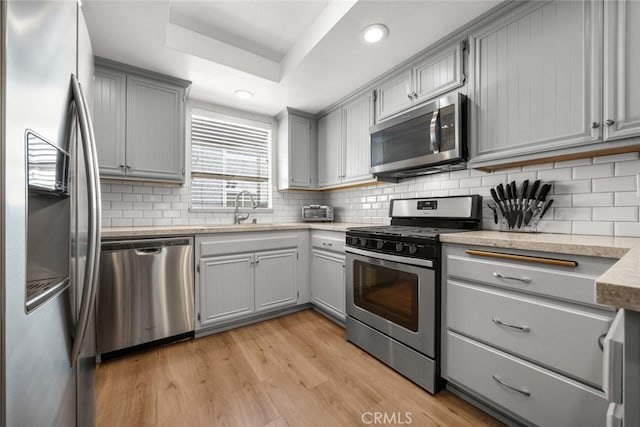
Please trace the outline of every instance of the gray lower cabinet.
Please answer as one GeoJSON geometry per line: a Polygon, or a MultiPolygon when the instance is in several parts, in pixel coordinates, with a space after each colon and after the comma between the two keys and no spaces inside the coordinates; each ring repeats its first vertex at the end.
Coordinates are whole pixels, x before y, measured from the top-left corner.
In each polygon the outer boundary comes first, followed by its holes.
{"type": "Polygon", "coordinates": [[[111,178],[160,181],[184,183],[185,136],[185,92],[190,82],[149,72],[96,57],[94,108],[94,114],[96,141],[101,177],[111,178]]]}
{"type": "Polygon", "coordinates": [[[196,331],[212,329],[250,318],[258,319],[260,315],[306,302],[308,291],[304,290],[305,280],[308,270],[302,264],[308,261],[305,250],[298,250],[308,243],[308,231],[302,232],[259,232],[196,236],[196,331]]]}
{"type": "Polygon", "coordinates": [[[312,244],[311,253],[311,302],[315,307],[343,323],[346,317],[345,268],[345,258],[344,247],[345,233],[321,231],[313,231],[311,239],[312,244]]]}
{"type": "Polygon", "coordinates": [[[533,252],[507,249],[445,244],[443,248],[443,287],[442,374],[453,389],[472,399],[478,400],[519,422],[542,426],[604,426],[608,403],[603,390],[603,354],[601,346],[616,313],[611,308],[594,304],[594,281],[615,262],[611,259],[533,252]],[[574,266],[559,266],[552,262],[557,259],[574,262],[574,266]],[[505,253],[523,256],[519,261],[500,256],[505,253]]]}

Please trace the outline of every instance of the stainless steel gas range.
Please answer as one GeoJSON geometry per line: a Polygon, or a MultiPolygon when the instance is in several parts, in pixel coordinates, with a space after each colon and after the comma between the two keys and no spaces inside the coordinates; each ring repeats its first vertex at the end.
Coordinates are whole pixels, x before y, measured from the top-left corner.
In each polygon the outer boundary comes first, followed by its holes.
{"type": "Polygon", "coordinates": [[[346,338],[431,393],[435,393],[440,389],[439,374],[440,263],[439,234],[478,229],[481,219],[481,197],[477,195],[436,198],[401,199],[392,200],[390,209],[391,225],[348,229],[346,236],[346,281],[347,305],[346,338]]]}

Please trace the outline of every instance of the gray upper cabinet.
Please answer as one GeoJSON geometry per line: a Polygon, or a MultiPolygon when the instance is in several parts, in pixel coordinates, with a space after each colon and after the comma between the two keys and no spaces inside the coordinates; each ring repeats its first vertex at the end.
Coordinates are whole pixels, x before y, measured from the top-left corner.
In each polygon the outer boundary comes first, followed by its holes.
{"type": "Polygon", "coordinates": [[[471,37],[471,59],[475,65],[471,81],[473,101],[472,116],[471,166],[552,156],[555,150],[577,147],[599,141],[602,137],[601,129],[602,105],[601,85],[602,79],[602,2],[586,1],[553,1],[549,2],[532,2],[479,31],[471,37]]]}
{"type": "Polygon", "coordinates": [[[373,97],[371,93],[365,93],[322,117],[318,123],[318,186],[324,188],[346,184],[351,184],[372,181],[373,177],[370,173],[370,135],[369,130],[373,123],[373,97]]]}
{"type": "Polygon", "coordinates": [[[604,12],[604,99],[605,99],[603,116],[604,134],[604,139],[614,139],[632,137],[640,135],[640,82],[640,25],[640,1],[619,0],[617,1],[605,1],[604,12]]]}
{"type": "Polygon", "coordinates": [[[146,180],[184,183],[185,130],[185,92],[190,82],[149,72],[125,65],[102,59],[96,58],[94,110],[95,130],[101,177],[124,179],[146,180]]]}
{"type": "Polygon", "coordinates": [[[328,187],[340,184],[342,177],[342,162],[343,126],[343,110],[340,108],[319,119],[318,124],[318,187],[328,187]]]}
{"type": "Polygon", "coordinates": [[[126,74],[118,71],[98,68],[95,70],[94,91],[94,129],[97,141],[97,151],[100,171],[102,175],[125,177],[125,168],[126,108],[126,74]]]}
{"type": "Polygon", "coordinates": [[[462,67],[462,43],[456,43],[434,53],[430,53],[416,61],[407,68],[400,71],[377,85],[376,121],[383,120],[462,85],[465,78],[462,67]]]}
{"type": "Polygon", "coordinates": [[[316,171],[315,166],[316,151],[315,147],[316,135],[316,122],[312,115],[288,108],[278,115],[278,135],[277,148],[278,186],[279,190],[300,188],[307,189],[314,187],[316,171]]]}
{"type": "Polygon", "coordinates": [[[344,134],[343,163],[342,183],[350,183],[367,181],[374,179],[370,172],[371,158],[370,128],[373,124],[373,98],[370,92],[350,102],[343,107],[344,134]]]}

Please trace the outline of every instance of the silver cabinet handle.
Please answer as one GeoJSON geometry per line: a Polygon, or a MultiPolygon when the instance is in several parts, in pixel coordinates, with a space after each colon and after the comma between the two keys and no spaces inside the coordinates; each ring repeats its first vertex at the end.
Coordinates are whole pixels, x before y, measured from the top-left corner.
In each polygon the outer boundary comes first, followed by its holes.
{"type": "Polygon", "coordinates": [[[133,168],[129,165],[126,165],[126,168],[130,170],[133,168]]]}
{"type": "Polygon", "coordinates": [[[523,395],[528,397],[532,395],[530,392],[526,390],[520,389],[511,385],[506,382],[501,378],[496,375],[492,375],[492,377],[496,382],[510,390],[517,392],[523,395]]]}
{"type": "Polygon", "coordinates": [[[598,337],[598,345],[601,351],[604,351],[604,341],[606,337],[607,333],[606,332],[602,334],[598,337]]]}
{"type": "Polygon", "coordinates": [[[418,94],[415,92],[413,92],[413,98],[417,99],[418,98],[418,94]]]}
{"type": "Polygon", "coordinates": [[[492,318],[492,322],[500,326],[502,326],[517,330],[521,332],[526,333],[530,332],[530,328],[526,326],[519,326],[506,323],[496,318],[492,318]]]}
{"type": "Polygon", "coordinates": [[[413,95],[414,94],[410,93],[408,94],[407,95],[409,100],[412,100],[413,99],[413,95]]]}
{"type": "Polygon", "coordinates": [[[615,120],[610,119],[606,119],[608,120],[605,120],[604,125],[608,127],[613,125],[615,124],[615,120]]]}
{"type": "Polygon", "coordinates": [[[521,278],[509,276],[506,276],[498,272],[493,272],[494,277],[502,279],[507,279],[512,280],[519,281],[523,283],[530,283],[532,279],[525,277],[521,278]]]}
{"type": "Polygon", "coordinates": [[[600,123],[595,121],[591,123],[591,129],[596,129],[600,127],[600,123]]]}
{"type": "Polygon", "coordinates": [[[125,166],[124,164],[120,164],[119,167],[120,168],[122,169],[126,167],[125,166]]]}
{"type": "Polygon", "coordinates": [[[260,261],[258,258],[255,262],[255,264],[259,264],[260,262],[260,261]]]}
{"type": "Polygon", "coordinates": [[[333,243],[326,242],[322,242],[322,245],[325,246],[331,246],[329,247],[333,246],[333,243]]]}

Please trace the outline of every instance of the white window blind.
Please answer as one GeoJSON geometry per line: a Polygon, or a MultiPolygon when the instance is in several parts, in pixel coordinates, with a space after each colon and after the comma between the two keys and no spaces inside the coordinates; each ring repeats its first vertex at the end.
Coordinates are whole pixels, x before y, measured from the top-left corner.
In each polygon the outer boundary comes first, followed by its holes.
{"type": "MultiPolygon", "coordinates": [[[[271,128],[252,126],[239,121],[235,124],[232,118],[219,119],[192,113],[191,121],[192,163],[191,197],[193,209],[209,209],[235,207],[235,198],[239,191],[246,190],[252,193],[260,208],[270,208],[271,195],[270,168],[271,138],[271,128]]],[[[239,207],[252,207],[250,198],[246,195],[240,198],[239,207]]]]}

